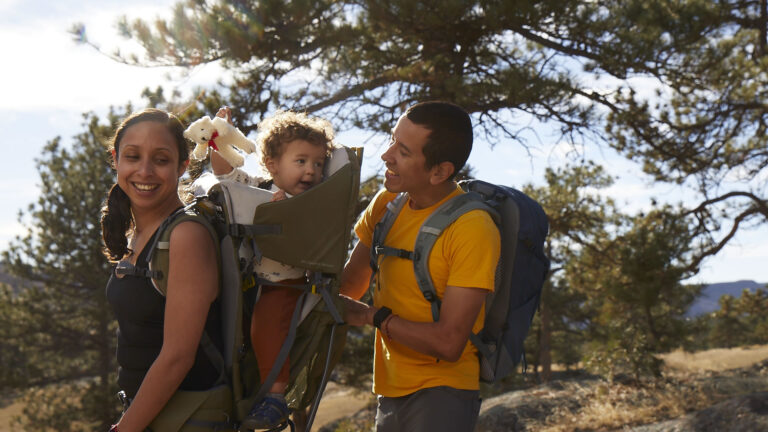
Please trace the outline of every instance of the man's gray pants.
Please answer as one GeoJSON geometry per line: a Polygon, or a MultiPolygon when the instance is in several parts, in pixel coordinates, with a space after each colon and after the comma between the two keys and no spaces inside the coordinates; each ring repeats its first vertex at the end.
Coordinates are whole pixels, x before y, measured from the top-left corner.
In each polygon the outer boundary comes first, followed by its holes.
{"type": "Polygon", "coordinates": [[[388,397],[378,396],[378,406],[376,416],[376,432],[416,432],[441,431],[470,432],[474,430],[478,416],[481,403],[478,390],[462,390],[444,386],[419,390],[414,393],[400,397],[388,397]]]}

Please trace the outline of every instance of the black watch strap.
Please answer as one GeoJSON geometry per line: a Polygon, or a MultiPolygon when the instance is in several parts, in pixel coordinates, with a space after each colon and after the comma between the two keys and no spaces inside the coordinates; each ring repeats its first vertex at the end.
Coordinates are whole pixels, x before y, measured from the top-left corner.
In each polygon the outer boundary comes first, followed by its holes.
{"type": "Polygon", "coordinates": [[[382,307],[374,314],[373,321],[374,326],[378,329],[381,329],[381,325],[388,316],[392,314],[392,310],[387,307],[382,307]]]}

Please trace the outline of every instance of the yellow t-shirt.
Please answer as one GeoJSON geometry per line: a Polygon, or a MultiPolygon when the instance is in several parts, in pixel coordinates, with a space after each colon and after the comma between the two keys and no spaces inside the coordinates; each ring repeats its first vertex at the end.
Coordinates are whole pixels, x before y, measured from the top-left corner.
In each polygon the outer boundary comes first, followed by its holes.
{"type": "MultiPolygon", "coordinates": [[[[466,287],[493,290],[495,271],[500,252],[500,238],[498,230],[488,214],[481,210],[473,210],[460,217],[439,236],[429,257],[428,265],[438,297],[443,298],[446,286],[466,287]]],[[[409,394],[424,388],[443,386],[469,390],[479,390],[479,363],[476,349],[470,341],[457,362],[447,362],[418,352],[394,341],[387,341],[376,331],[373,392],[388,397],[397,397],[409,394]]],[[[378,307],[387,306],[396,314],[410,321],[421,322],[433,322],[430,303],[423,297],[415,278],[412,261],[395,257],[380,257],[379,262],[378,285],[374,290],[374,305],[378,307]]],[[[414,210],[406,203],[386,237],[384,245],[412,251],[419,230],[426,218],[447,200],[463,192],[458,186],[450,195],[429,208],[414,210]]],[[[386,212],[386,205],[397,196],[384,190],[377,194],[356,225],[355,230],[361,242],[367,246],[371,246],[374,227],[386,212]]],[[[474,333],[482,328],[484,313],[483,309],[472,327],[474,333]]]]}

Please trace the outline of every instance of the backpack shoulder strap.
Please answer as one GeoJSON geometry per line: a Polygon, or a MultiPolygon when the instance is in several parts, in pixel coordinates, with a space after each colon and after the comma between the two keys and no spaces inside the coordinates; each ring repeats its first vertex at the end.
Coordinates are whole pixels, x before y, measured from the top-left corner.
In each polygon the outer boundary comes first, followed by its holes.
{"type": "Polygon", "coordinates": [[[397,217],[408,200],[408,193],[401,193],[386,205],[386,212],[380,221],[375,225],[370,252],[370,265],[373,270],[371,277],[372,282],[378,270],[378,263],[379,255],[390,256],[399,256],[403,258],[412,259],[412,252],[384,246],[384,242],[397,217]]]}
{"type": "MultiPolygon", "coordinates": [[[[173,229],[183,222],[194,221],[206,227],[214,241],[214,248],[216,252],[216,265],[221,270],[221,254],[219,246],[219,237],[215,228],[206,216],[204,211],[198,211],[197,204],[199,203],[195,202],[178,210],[169,216],[160,226],[146,258],[147,275],[155,288],[164,298],[167,293],[167,285],[168,279],[170,239],[173,229]]],[[[223,383],[227,381],[224,359],[222,355],[213,343],[206,331],[202,333],[200,345],[219,374],[216,383],[223,383]]]]}
{"type": "Polygon", "coordinates": [[[445,229],[463,215],[472,210],[480,209],[488,212],[495,218],[495,211],[485,203],[481,195],[471,192],[466,192],[455,197],[443,204],[428,217],[422,225],[416,239],[413,254],[414,271],[419,288],[426,300],[430,302],[434,321],[438,321],[441,302],[437,297],[432,278],[428,268],[428,259],[431,251],[437,239],[445,229]]]}
{"type": "Polygon", "coordinates": [[[147,255],[146,261],[147,267],[151,274],[151,280],[158,292],[165,296],[167,292],[167,278],[169,266],[169,250],[171,233],[176,226],[184,222],[190,221],[194,221],[204,226],[209,232],[214,241],[216,256],[216,262],[219,269],[221,259],[218,244],[219,237],[215,228],[208,218],[196,211],[196,205],[192,204],[177,211],[167,218],[158,229],[158,233],[147,255]]]}

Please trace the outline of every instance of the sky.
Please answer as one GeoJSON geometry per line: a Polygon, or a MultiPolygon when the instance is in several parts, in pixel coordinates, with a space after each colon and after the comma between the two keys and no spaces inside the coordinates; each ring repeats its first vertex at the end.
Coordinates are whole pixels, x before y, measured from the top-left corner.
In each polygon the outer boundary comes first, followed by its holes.
{"type": "MultiPolygon", "coordinates": [[[[16,216],[38,197],[39,177],[34,163],[47,141],[60,136],[64,145],[72,142],[72,136],[82,131],[83,113],[92,111],[103,117],[111,106],[121,106],[130,100],[138,107],[143,106],[140,94],[144,88],[162,85],[168,95],[173,89],[190,96],[196,87],[212,85],[224,72],[215,64],[200,67],[188,73],[171,68],[141,68],[118,64],[90,47],[77,44],[68,32],[74,23],[85,23],[88,38],[107,52],[136,49],[135,45],[119,37],[115,25],[119,15],[148,20],[169,15],[174,0],[135,0],[128,2],[117,0],[62,0],[55,2],[39,0],[0,0],[0,52],[5,65],[0,71],[0,124],[5,138],[0,146],[6,153],[0,179],[0,251],[16,236],[26,232],[16,216]]],[[[479,179],[521,188],[525,183],[542,184],[545,167],[563,164],[568,147],[556,142],[556,136],[543,129],[527,150],[512,142],[503,142],[492,148],[477,135],[469,162],[479,179]]],[[[691,282],[711,283],[741,280],[768,281],[768,225],[759,229],[741,233],[718,255],[705,261],[701,272],[691,282]]],[[[637,167],[605,148],[584,148],[583,156],[605,166],[620,179],[614,186],[602,192],[613,197],[628,212],[649,208],[652,197],[663,202],[677,202],[687,195],[677,187],[653,185],[637,167]]],[[[379,158],[386,137],[372,137],[358,130],[339,133],[339,143],[350,146],[365,146],[363,176],[380,173],[383,166],[379,158]]],[[[246,168],[256,167],[255,161],[247,161],[246,168]]]]}

